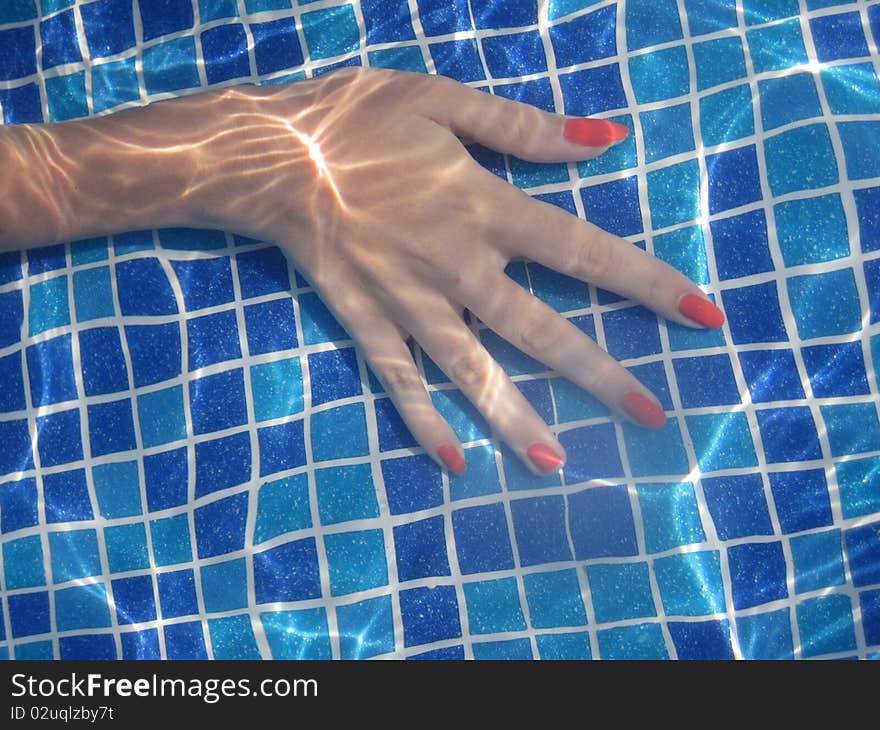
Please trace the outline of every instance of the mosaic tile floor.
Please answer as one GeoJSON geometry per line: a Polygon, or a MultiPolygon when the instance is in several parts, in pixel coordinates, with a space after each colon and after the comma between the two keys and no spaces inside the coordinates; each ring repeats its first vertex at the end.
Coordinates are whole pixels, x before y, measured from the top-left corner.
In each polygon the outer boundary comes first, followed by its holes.
{"type": "Polygon", "coordinates": [[[687,331],[615,296],[526,262],[511,263],[509,274],[596,339],[657,393],[672,418],[659,433],[619,425],[596,401],[479,326],[480,338],[556,432],[571,456],[563,475],[539,479],[528,475],[431,361],[415,351],[435,403],[467,444],[468,473],[450,480],[415,445],[344,331],[274,246],[210,231],[143,231],[0,255],[0,519],[2,554],[0,654],[12,658],[749,658],[878,657],[880,653],[880,427],[875,366],[880,357],[880,3],[862,0],[549,0],[299,0],[6,0],[0,4],[0,109],[5,124],[78,118],[225,83],[294,81],[352,63],[445,74],[490,92],[574,115],[597,115],[627,124],[635,134],[599,160],[576,165],[535,165],[474,147],[479,162],[533,194],[622,235],[687,273],[722,303],[729,321],[722,331],[687,331]]]}

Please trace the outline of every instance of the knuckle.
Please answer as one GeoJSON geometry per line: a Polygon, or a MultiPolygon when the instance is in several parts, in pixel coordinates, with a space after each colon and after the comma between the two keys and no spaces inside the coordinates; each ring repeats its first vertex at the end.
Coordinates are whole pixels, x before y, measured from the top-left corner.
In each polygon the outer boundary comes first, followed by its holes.
{"type": "Polygon", "coordinates": [[[560,342],[566,329],[564,320],[556,316],[550,316],[540,307],[533,305],[520,332],[520,343],[526,351],[538,353],[548,350],[560,342]]]}
{"type": "Polygon", "coordinates": [[[386,365],[382,371],[381,377],[387,393],[393,398],[406,399],[418,394],[424,389],[421,380],[414,368],[404,364],[386,365]]]}
{"type": "Polygon", "coordinates": [[[471,388],[481,383],[486,375],[486,371],[485,358],[480,355],[476,350],[457,357],[453,360],[450,366],[450,376],[454,382],[463,388],[471,388]]]}
{"type": "Polygon", "coordinates": [[[592,241],[583,243],[578,247],[576,257],[576,272],[584,278],[597,279],[603,278],[613,270],[615,257],[614,247],[603,242],[592,241]]]}

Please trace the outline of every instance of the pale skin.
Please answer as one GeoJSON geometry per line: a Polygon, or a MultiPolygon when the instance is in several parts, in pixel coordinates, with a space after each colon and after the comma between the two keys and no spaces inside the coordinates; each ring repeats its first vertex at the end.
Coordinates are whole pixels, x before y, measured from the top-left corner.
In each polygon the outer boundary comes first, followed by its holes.
{"type": "Polygon", "coordinates": [[[508,261],[521,256],[640,302],[667,319],[693,328],[701,324],[678,311],[684,299],[712,308],[702,291],[683,275],[629,243],[503,182],[472,160],[462,138],[534,162],[578,161],[600,155],[609,145],[589,146],[566,138],[566,118],[470,89],[449,79],[374,69],[343,69],[314,80],[269,87],[245,86],[209,91],[95,119],[0,129],[0,251],[132,230],[173,226],[223,229],[279,244],[295,267],[301,270],[354,339],[421,447],[454,474],[464,470],[463,449],[454,431],[432,405],[406,343],[410,335],[477,407],[499,436],[538,475],[561,467],[566,453],[552,432],[461,318],[465,308],[507,340],[596,396],[622,418],[658,428],[663,417],[657,400],[644,386],[579,329],[503,274],[508,261]]]}

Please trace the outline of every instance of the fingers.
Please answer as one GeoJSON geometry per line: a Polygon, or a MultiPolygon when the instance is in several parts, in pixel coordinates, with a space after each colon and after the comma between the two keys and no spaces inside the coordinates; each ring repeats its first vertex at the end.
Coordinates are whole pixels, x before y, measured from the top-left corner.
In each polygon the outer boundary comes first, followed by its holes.
{"type": "Polygon", "coordinates": [[[344,310],[335,312],[344,327],[354,335],[369,365],[390,397],[402,419],[414,437],[437,462],[454,474],[462,474],[466,466],[460,441],[451,427],[435,408],[424,386],[400,328],[388,320],[380,310],[366,301],[349,301],[344,310]]]}
{"type": "Polygon", "coordinates": [[[418,100],[417,111],[449,129],[459,136],[468,138],[490,148],[534,162],[555,162],[585,160],[594,157],[612,145],[625,139],[629,132],[628,127],[607,120],[575,118],[549,113],[532,106],[476,90],[444,77],[423,77],[424,93],[418,100]]]}
{"type": "Polygon", "coordinates": [[[411,307],[403,307],[401,313],[406,328],[411,331],[422,348],[483,415],[498,436],[508,444],[535,474],[542,475],[558,470],[565,462],[565,452],[549,428],[498,364],[456,314],[452,306],[444,298],[427,295],[420,298],[418,313],[411,307]]]}
{"type": "Polygon", "coordinates": [[[563,273],[594,284],[639,302],[667,318],[686,326],[720,328],[724,321],[724,315],[693,282],[672,267],[624,240],[574,216],[551,204],[533,199],[515,188],[499,182],[500,197],[499,210],[505,211],[506,220],[500,244],[509,256],[524,256],[563,273]]]}
{"type": "Polygon", "coordinates": [[[475,314],[494,331],[527,354],[545,363],[597,397],[612,409],[641,425],[654,429],[662,427],[666,420],[662,408],[650,391],[592,340],[569,321],[500,272],[487,276],[482,276],[477,290],[463,291],[461,295],[475,314]]]}

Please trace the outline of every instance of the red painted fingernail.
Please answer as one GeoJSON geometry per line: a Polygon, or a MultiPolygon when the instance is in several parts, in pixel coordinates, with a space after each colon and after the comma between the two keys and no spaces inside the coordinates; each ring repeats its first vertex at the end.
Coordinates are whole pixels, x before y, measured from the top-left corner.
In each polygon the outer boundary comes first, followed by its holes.
{"type": "Polygon", "coordinates": [[[547,445],[541,443],[537,443],[530,446],[527,450],[527,454],[535,466],[540,470],[546,472],[551,472],[556,471],[563,465],[563,459],[558,455],[547,445]]]}
{"type": "Polygon", "coordinates": [[[444,444],[437,448],[437,454],[450,472],[456,475],[462,474],[466,468],[466,464],[464,458],[455,447],[449,444],[444,444]]]}
{"type": "Polygon", "coordinates": [[[708,299],[692,294],[687,294],[680,299],[679,306],[679,310],[682,315],[706,327],[716,329],[720,328],[725,323],[725,317],[722,311],[708,299]]]}
{"type": "Polygon", "coordinates": [[[666,417],[662,409],[653,401],[640,393],[632,391],[625,394],[621,399],[621,403],[625,411],[633,418],[641,424],[652,429],[659,429],[666,423],[666,417]]]}
{"type": "Polygon", "coordinates": [[[630,130],[626,126],[612,121],[599,119],[581,119],[569,119],[565,124],[564,137],[570,141],[580,145],[594,147],[604,147],[621,141],[628,136],[630,130]]]}

